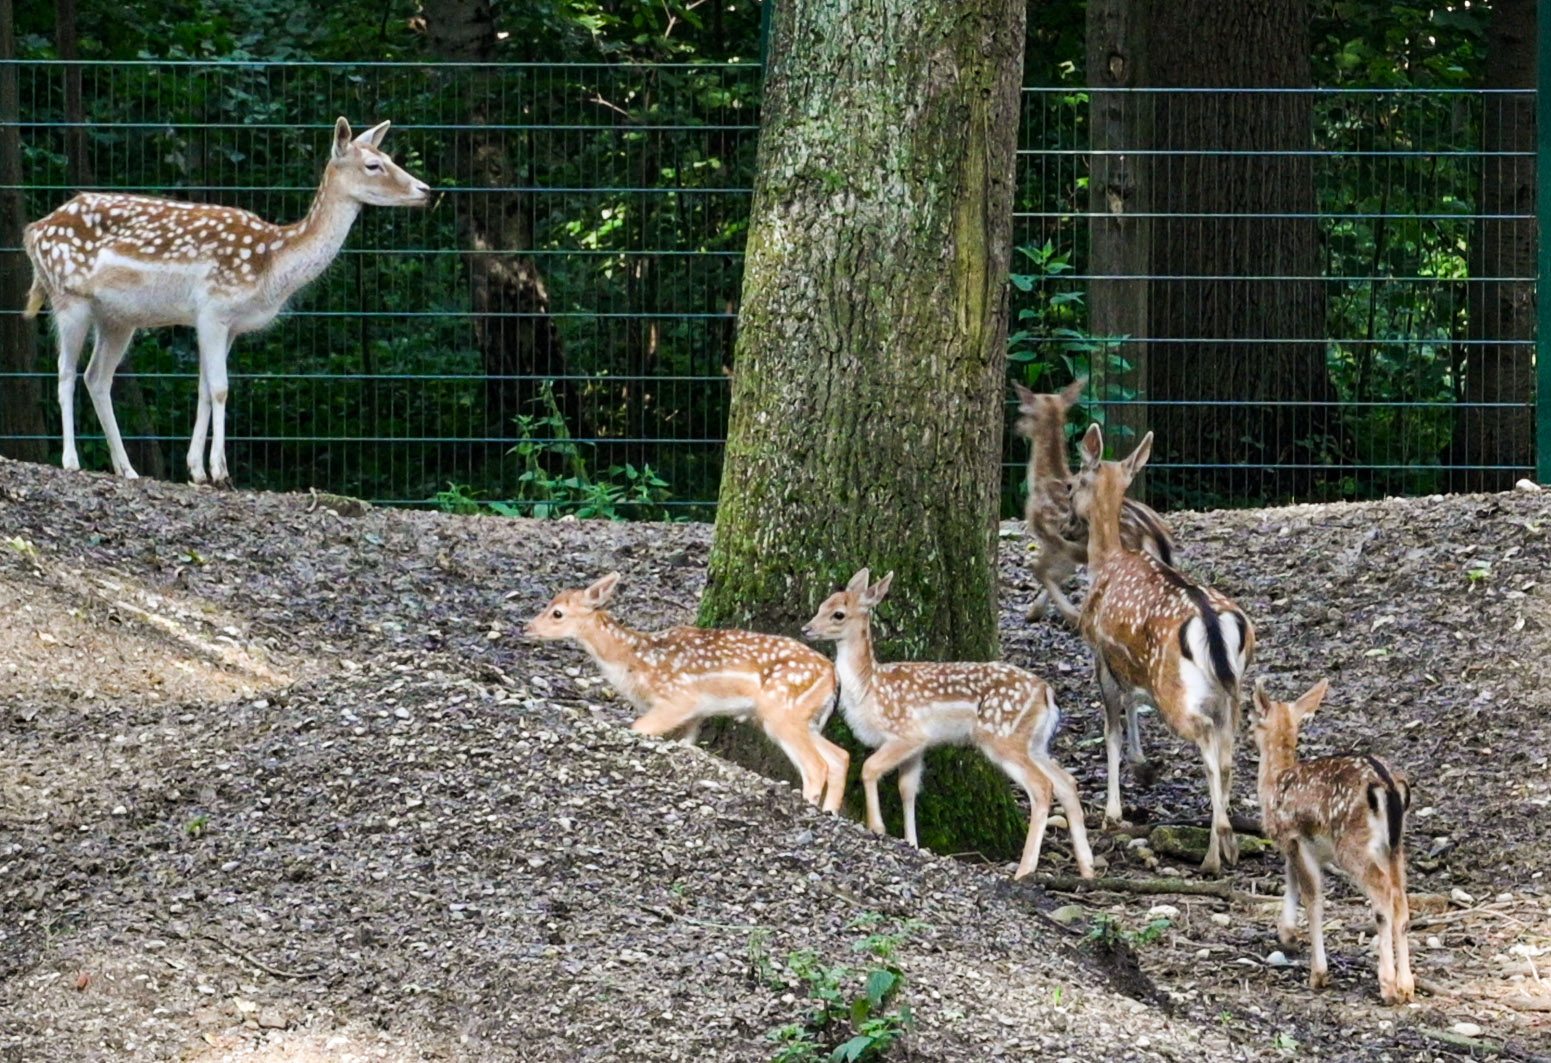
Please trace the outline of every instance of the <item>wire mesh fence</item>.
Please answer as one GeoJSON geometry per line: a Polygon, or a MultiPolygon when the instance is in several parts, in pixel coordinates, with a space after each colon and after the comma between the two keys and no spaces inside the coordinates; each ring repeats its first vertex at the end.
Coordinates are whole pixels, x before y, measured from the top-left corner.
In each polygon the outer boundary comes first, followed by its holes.
{"type": "MultiPolygon", "coordinates": [[[[26,217],[39,217],[81,188],[147,192],[244,207],[277,222],[304,215],[326,156],[334,117],[397,123],[384,147],[442,194],[428,212],[368,208],[337,261],[272,328],[235,343],[228,454],[238,483],[275,490],[319,487],[393,504],[498,505],[520,512],[708,515],[716,497],[758,120],[758,66],[87,63],[10,63],[22,177],[26,217]]],[[[1090,376],[1085,417],[1102,421],[1119,447],[1151,428],[1159,441],[1145,490],[1160,505],[1208,505],[1501,486],[1533,471],[1534,259],[1532,93],[1469,91],[1086,91],[1026,89],[1015,216],[1010,375],[1039,390],[1090,376]]],[[[177,476],[194,415],[197,359],[190,330],[139,332],[114,400],[141,472],[177,476]]],[[[34,434],[59,452],[51,340],[40,329],[33,366],[0,377],[4,387],[30,382],[46,401],[34,434]]],[[[107,465],[91,413],[79,415],[84,465],[107,465]]],[[[1008,439],[1006,513],[1014,512],[1024,444],[1008,439]]]]}

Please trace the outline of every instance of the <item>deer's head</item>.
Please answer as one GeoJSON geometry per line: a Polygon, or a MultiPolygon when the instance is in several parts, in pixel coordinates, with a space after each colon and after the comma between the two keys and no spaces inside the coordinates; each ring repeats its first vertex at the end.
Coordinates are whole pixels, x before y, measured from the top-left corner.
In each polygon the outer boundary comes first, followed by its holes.
{"type": "Polygon", "coordinates": [[[609,603],[622,578],[621,573],[613,572],[584,589],[573,589],[560,592],[523,630],[527,637],[545,640],[573,638],[588,627],[593,617],[609,603]]]}
{"type": "Polygon", "coordinates": [[[1254,716],[1253,729],[1254,739],[1262,757],[1269,753],[1280,754],[1287,759],[1295,759],[1298,730],[1302,721],[1317,709],[1328,690],[1328,679],[1322,679],[1297,699],[1291,703],[1274,701],[1268,696],[1263,679],[1257,679],[1253,694],[1254,716]]]}
{"type": "Polygon", "coordinates": [[[1118,513],[1119,501],[1135,477],[1147,463],[1152,447],[1154,433],[1148,432],[1130,455],[1118,462],[1103,460],[1104,441],[1101,427],[1096,423],[1090,426],[1080,445],[1081,466],[1070,482],[1069,491],[1072,511],[1076,517],[1088,522],[1098,498],[1113,498],[1118,513]]]}
{"type": "Polygon", "coordinates": [[[892,571],[875,584],[869,585],[870,573],[868,568],[863,568],[853,576],[845,590],[834,593],[820,606],[815,616],[805,627],[803,633],[806,638],[840,640],[851,630],[857,627],[865,628],[870,622],[870,614],[873,607],[886,596],[893,578],[892,571]]]}
{"type": "Polygon", "coordinates": [[[392,123],[385,121],[354,137],[348,121],[341,116],[336,123],[328,174],[342,192],[361,203],[382,206],[423,206],[430,201],[430,187],[396,164],[379,146],[392,123]]]}
{"type": "Polygon", "coordinates": [[[1024,438],[1035,439],[1043,426],[1048,425],[1062,426],[1061,443],[1064,447],[1064,427],[1068,411],[1077,402],[1087,381],[1087,376],[1078,378],[1058,393],[1048,394],[1035,393],[1021,384],[1014,382],[1014,388],[1019,401],[1019,416],[1014,425],[1015,432],[1024,438]]]}

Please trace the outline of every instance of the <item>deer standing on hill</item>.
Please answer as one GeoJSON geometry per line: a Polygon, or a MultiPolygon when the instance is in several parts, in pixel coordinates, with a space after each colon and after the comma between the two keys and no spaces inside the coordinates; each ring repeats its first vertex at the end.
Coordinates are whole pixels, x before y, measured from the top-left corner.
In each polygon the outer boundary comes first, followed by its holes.
{"type": "Polygon", "coordinates": [[[199,355],[198,408],[187,464],[193,482],[206,482],[204,452],[207,429],[211,434],[209,478],[219,484],[228,480],[225,446],[225,410],[228,394],[227,356],[234,337],[267,326],[296,291],[320,275],[338,253],[363,204],[408,206],[428,203],[429,187],[400,168],[379,146],[391,123],[385,121],[354,138],[343,116],[336,123],[332,153],[308,215],[292,225],[273,225],[246,211],[215,205],[111,193],[82,193],[24,230],[23,243],[34,273],[24,317],[34,317],[46,301],[52,304],[58,343],[58,395],[63,427],[63,467],[79,469],[74,430],[74,393],[77,363],[88,329],[96,333],[93,354],[85,374],[88,393],[104,432],[116,474],[135,479],[111,406],[111,381],[136,329],[172,325],[193,326],[197,332],[199,355]]]}
{"type": "MultiPolygon", "coordinates": [[[[1080,613],[1060,587],[1088,558],[1088,528],[1074,513],[1069,495],[1070,469],[1067,458],[1066,422],[1068,411],[1077,401],[1088,378],[1081,377],[1057,394],[1037,394],[1015,382],[1020,415],[1014,426],[1018,434],[1032,441],[1027,472],[1026,528],[1040,547],[1033,569],[1043,588],[1026,616],[1030,621],[1042,617],[1052,603],[1066,620],[1075,624],[1080,613]]],[[[1153,509],[1128,497],[1122,503],[1120,522],[1122,544],[1129,550],[1148,552],[1168,566],[1173,564],[1173,541],[1167,525],[1153,509]]]]}
{"type": "Polygon", "coordinates": [[[1260,681],[1254,688],[1254,735],[1260,754],[1258,789],[1264,829],[1284,852],[1286,882],[1283,908],[1277,921],[1278,939],[1285,945],[1293,941],[1300,898],[1307,911],[1311,944],[1310,985],[1317,990],[1329,982],[1323,935],[1323,865],[1333,863],[1353,879],[1370,901],[1376,920],[1381,998],[1387,1003],[1403,1003],[1413,999],[1415,984],[1409,961],[1408,933],[1410,922],[1402,835],[1411,793],[1407,781],[1376,756],[1334,756],[1299,762],[1296,753],[1300,721],[1315,711],[1327,691],[1328,680],[1322,680],[1293,703],[1273,702],[1260,681]]]}
{"type": "Polygon", "coordinates": [[[1212,835],[1202,868],[1209,873],[1220,873],[1222,860],[1236,864],[1239,849],[1228,816],[1241,678],[1253,655],[1254,631],[1246,616],[1225,595],[1196,585],[1151,555],[1124,547],[1119,531],[1123,493],[1150,455],[1153,437],[1150,431],[1131,455],[1119,463],[1102,461],[1103,433],[1095,423],[1082,441],[1083,464],[1071,487],[1074,511],[1089,524],[1088,562],[1093,581],[1080,615],[1079,628],[1095,655],[1095,669],[1104,705],[1108,766],[1106,818],[1122,820],[1119,782],[1122,712],[1127,733],[1127,760],[1142,769],[1146,763],[1140,746],[1135,697],[1148,694],[1173,732],[1197,744],[1204,760],[1212,812],[1212,835]]]}
{"type": "Polygon", "coordinates": [[[1080,875],[1092,878],[1093,868],[1080,799],[1073,778],[1051,758],[1048,747],[1060,721],[1050,686],[1031,674],[1007,663],[878,663],[872,652],[870,613],[888,591],[893,574],[870,586],[868,568],[855,575],[846,588],[827,599],[803,631],[807,638],[836,640],[842,714],[857,739],[874,749],[861,770],[869,827],[874,833],[886,833],[879,806],[878,780],[898,767],[906,841],[916,847],[915,804],[927,749],[942,744],[973,744],[1026,791],[1032,807],[1028,831],[1016,879],[1036,868],[1054,790],[1065,811],[1080,875]]]}
{"type": "Polygon", "coordinates": [[[526,626],[525,635],[543,640],[573,639],[587,651],[614,689],[644,713],[631,726],[637,732],[657,736],[687,731],[686,740],[692,742],[702,720],[715,716],[754,719],[800,772],[803,798],[831,813],[840,809],[850,755],[820,734],[835,705],[835,671],[827,658],[795,639],[746,631],[679,626],[655,634],[632,630],[605,611],[622,577],[615,571],[584,589],[562,591],[526,626]]]}

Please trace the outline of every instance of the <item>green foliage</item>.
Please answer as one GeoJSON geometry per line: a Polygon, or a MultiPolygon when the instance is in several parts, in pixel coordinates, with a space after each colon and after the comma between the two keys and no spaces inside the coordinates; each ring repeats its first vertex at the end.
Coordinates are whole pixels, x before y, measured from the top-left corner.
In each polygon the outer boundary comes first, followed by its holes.
{"type": "MultiPolygon", "coordinates": [[[[851,1063],[882,1059],[914,1030],[914,1019],[908,1002],[895,1003],[905,984],[904,973],[893,960],[900,944],[922,925],[908,920],[889,930],[878,930],[882,917],[871,913],[853,922],[852,926],[872,931],[852,947],[857,951],[870,953],[875,962],[859,970],[840,965],[825,965],[812,950],[798,950],[787,955],[786,972],[806,992],[808,1012],[802,1020],[768,1030],[766,1038],[778,1045],[770,1063],[851,1063]]],[[[757,983],[779,989],[787,984],[767,955],[768,932],[757,931],[749,946],[751,975],[757,983]]]]}
{"type": "Polygon", "coordinates": [[[1093,925],[1085,937],[1086,941],[1092,942],[1101,948],[1112,948],[1120,944],[1136,948],[1149,945],[1159,940],[1172,924],[1168,918],[1155,918],[1139,930],[1126,930],[1118,918],[1105,914],[1095,916],[1093,925]]]}

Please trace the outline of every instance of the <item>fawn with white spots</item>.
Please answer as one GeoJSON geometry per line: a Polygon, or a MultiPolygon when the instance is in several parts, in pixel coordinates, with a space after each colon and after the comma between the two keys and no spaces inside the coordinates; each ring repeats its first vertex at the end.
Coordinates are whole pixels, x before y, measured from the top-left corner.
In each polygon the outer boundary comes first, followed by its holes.
{"type": "Polygon", "coordinates": [[[1298,761],[1297,742],[1299,723],[1317,709],[1329,686],[1323,679],[1293,703],[1273,702],[1259,681],[1254,688],[1254,735],[1260,754],[1258,789],[1264,829],[1284,852],[1286,884],[1283,907],[1277,922],[1278,937],[1284,945],[1293,941],[1300,898],[1307,912],[1311,944],[1310,983],[1316,989],[1327,986],[1329,978],[1323,935],[1323,865],[1334,864],[1351,877],[1367,897],[1375,913],[1380,995],[1386,1003],[1405,1003],[1414,997],[1415,983],[1410,964],[1407,934],[1410,922],[1403,843],[1404,817],[1411,801],[1408,781],[1375,756],[1346,755],[1298,761]]]}
{"type": "Polygon", "coordinates": [[[1016,879],[1030,874],[1037,864],[1054,791],[1064,808],[1080,875],[1093,877],[1093,866],[1080,799],[1073,778],[1051,758],[1048,746],[1060,723],[1051,687],[1033,675],[1007,663],[879,663],[873,655],[870,612],[887,593],[893,573],[869,587],[869,570],[864,568],[839,592],[827,599],[803,631],[807,638],[836,640],[841,712],[859,741],[875,749],[861,768],[870,830],[885,834],[878,798],[878,780],[898,767],[906,841],[917,846],[915,804],[927,749],[944,744],[973,744],[1027,792],[1031,807],[1029,827],[1016,879]]]}
{"type": "Polygon", "coordinates": [[[1212,834],[1202,869],[1217,874],[1223,861],[1237,863],[1238,847],[1229,819],[1234,740],[1239,716],[1240,681],[1254,653],[1255,633],[1245,614],[1224,595],[1192,583],[1150,554],[1126,548],[1119,533],[1123,493],[1149,458],[1153,437],[1149,432],[1130,456],[1120,462],[1104,462],[1102,431],[1094,424],[1082,440],[1083,466],[1073,481],[1072,500],[1075,512],[1088,522],[1091,587],[1080,614],[1079,629],[1095,654],[1095,669],[1104,705],[1108,766],[1106,818],[1122,820],[1119,779],[1123,713],[1129,763],[1145,769],[1136,716],[1136,694],[1149,695],[1167,724],[1177,735],[1196,743],[1204,760],[1212,812],[1212,834]]]}
{"type": "MultiPolygon", "coordinates": [[[[1080,613],[1062,591],[1060,585],[1088,560],[1088,528],[1073,511],[1069,494],[1070,469],[1067,458],[1066,420],[1069,411],[1079,398],[1088,378],[1081,377],[1057,394],[1038,394],[1015,382],[1014,387],[1019,400],[1019,417],[1014,426],[1017,433],[1032,442],[1027,472],[1026,527],[1040,548],[1033,569],[1043,588],[1026,617],[1031,620],[1041,617],[1052,603],[1067,621],[1075,623],[1080,613]]],[[[1173,543],[1169,528],[1158,513],[1141,502],[1128,498],[1123,500],[1120,517],[1121,540],[1126,549],[1150,553],[1167,565],[1173,564],[1173,543]]]]}
{"type": "Polygon", "coordinates": [[[624,625],[604,610],[622,578],[616,571],[583,589],[562,591],[525,627],[526,636],[546,640],[571,639],[582,645],[617,692],[643,712],[631,729],[654,736],[683,731],[691,744],[703,719],[721,716],[755,720],[798,769],[804,799],[832,813],[840,809],[850,755],[820,733],[835,706],[835,674],[829,659],[795,639],[746,631],[680,626],[656,633],[641,632],[624,625]]]}
{"type": "Polygon", "coordinates": [[[204,453],[207,430],[211,433],[209,479],[219,484],[228,480],[225,446],[225,410],[229,388],[226,360],[232,339],[270,324],[293,293],[320,275],[338,253],[363,204],[410,206],[428,203],[429,187],[400,168],[379,146],[391,123],[383,122],[354,138],[343,116],[336,123],[331,156],[308,215],[292,225],[275,225],[241,209],[114,193],[82,193],[24,230],[23,243],[34,273],[24,317],[34,317],[46,301],[53,307],[58,346],[58,397],[63,423],[63,467],[79,469],[74,430],[74,393],[77,364],[88,330],[96,332],[93,354],[85,374],[88,394],[104,431],[115,473],[135,479],[111,406],[111,381],[136,329],[173,325],[194,326],[199,346],[199,386],[196,422],[186,462],[193,482],[207,481],[204,453]]]}

